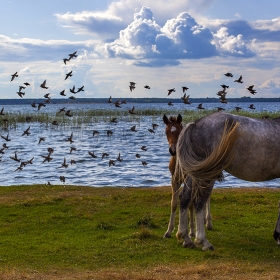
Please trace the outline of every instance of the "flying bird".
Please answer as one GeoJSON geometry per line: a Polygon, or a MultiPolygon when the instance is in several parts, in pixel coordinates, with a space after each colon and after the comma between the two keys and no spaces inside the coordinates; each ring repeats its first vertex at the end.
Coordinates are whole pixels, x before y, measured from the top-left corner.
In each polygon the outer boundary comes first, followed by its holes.
{"type": "Polygon", "coordinates": [[[168,92],[167,96],[169,96],[171,93],[176,91],[174,87],[173,89],[169,89],[168,92]]]}
{"type": "Polygon", "coordinates": [[[48,87],[46,87],[46,80],[44,80],[44,81],[40,86],[41,88],[48,89],[48,87]]]}
{"type": "Polygon", "coordinates": [[[185,93],[189,88],[184,86],[182,86],[183,93],[185,93]]]}
{"type": "Polygon", "coordinates": [[[27,135],[28,137],[30,134],[30,130],[29,132],[30,128],[30,125],[22,134],[21,136],[27,135]]]}
{"type": "Polygon", "coordinates": [[[240,77],[236,80],[233,82],[243,83],[242,79],[242,75],[240,75],[240,77]]]}
{"type": "Polygon", "coordinates": [[[66,74],[65,80],[66,80],[70,77],[72,77],[73,73],[72,75],[72,71],[70,71],[70,72],[66,74]]]}
{"type": "Polygon", "coordinates": [[[18,78],[18,75],[16,71],[15,73],[10,76],[12,76],[11,81],[13,81],[17,76],[18,78]]]}
{"type": "Polygon", "coordinates": [[[227,77],[233,77],[233,74],[231,73],[225,73],[224,75],[227,77]]]}
{"type": "Polygon", "coordinates": [[[69,60],[74,58],[75,57],[79,56],[76,54],[78,52],[76,51],[70,54],[69,55],[69,60]]]}

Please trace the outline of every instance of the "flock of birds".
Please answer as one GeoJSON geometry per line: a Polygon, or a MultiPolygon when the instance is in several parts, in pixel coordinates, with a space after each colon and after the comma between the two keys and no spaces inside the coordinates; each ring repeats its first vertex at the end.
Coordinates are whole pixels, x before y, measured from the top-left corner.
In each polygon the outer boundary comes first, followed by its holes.
{"type": "MultiPolygon", "coordinates": [[[[28,165],[33,163],[34,157],[27,160],[21,160],[18,155],[16,150],[10,159],[20,164],[13,172],[21,171],[28,165]]],[[[35,101],[30,105],[34,108],[37,108],[38,111],[47,104],[51,102],[50,93],[45,93],[44,95],[45,101],[36,103],[35,101]]],[[[221,103],[229,103],[226,97],[229,86],[224,84],[220,86],[223,88],[217,94],[219,97],[221,103]]],[[[0,161],[2,161],[2,157],[8,149],[7,143],[11,141],[8,131],[7,135],[0,135],[5,141],[0,150],[0,161]]],[[[43,158],[42,163],[51,162],[53,159],[54,148],[48,146],[46,155],[39,155],[43,158]]],[[[24,90],[31,85],[30,83],[26,82],[19,86],[17,93],[20,98],[24,98],[25,94],[24,90]]],[[[184,104],[191,104],[190,100],[190,95],[187,95],[188,87],[182,86],[183,95],[181,98],[184,104]]],[[[126,104],[126,100],[121,100],[113,101],[111,95],[106,102],[112,104],[116,107],[121,108],[122,104],[126,104]]],[[[70,53],[68,58],[64,58],[63,61],[65,65],[78,56],[77,51],[70,53]]],[[[117,162],[123,162],[120,152],[115,159],[109,159],[108,163],[109,167],[113,165],[117,162]]],[[[71,118],[74,114],[69,110],[64,107],[59,109],[58,114],[62,113],[71,118]]],[[[78,87],[76,91],[75,85],[69,90],[72,94],[76,94],[84,90],[84,86],[78,87]]],[[[31,127],[29,126],[21,135],[21,137],[28,137],[31,133],[31,127]]],[[[155,133],[158,124],[152,123],[151,128],[147,129],[151,134],[155,133]]],[[[63,162],[58,168],[67,168],[69,164],[64,156],[63,162]]],[[[252,94],[255,95],[256,91],[253,84],[246,89],[252,94]]],[[[69,142],[70,144],[74,143],[73,137],[73,131],[70,136],[65,139],[65,142],[69,142]]],[[[40,88],[47,90],[48,88],[46,79],[40,84],[40,88]]],[[[135,90],[136,86],[135,82],[129,82],[129,88],[131,92],[135,90]]],[[[73,70],[65,74],[65,81],[73,76],[73,70]]],[[[135,108],[133,105],[132,108],[128,109],[128,113],[132,115],[136,114],[135,108]]],[[[176,91],[175,87],[167,90],[167,97],[176,91]]],[[[95,158],[99,157],[92,151],[88,151],[88,156],[95,158]]],[[[113,135],[113,131],[109,129],[105,131],[109,138],[113,135]]],[[[15,80],[18,76],[18,72],[11,75],[11,82],[15,80]]],[[[101,133],[97,130],[93,130],[92,134],[93,138],[101,133]]],[[[243,83],[242,76],[233,81],[241,84],[243,83]]],[[[109,157],[109,153],[105,152],[101,154],[102,159],[109,157]]],[[[39,137],[38,145],[46,140],[46,137],[39,137]]],[[[136,124],[130,127],[130,131],[137,132],[136,124]]],[[[76,151],[76,147],[70,146],[70,154],[76,151]]],[[[60,96],[67,96],[65,89],[60,92],[60,96]]],[[[233,77],[232,73],[225,73],[224,76],[231,78],[233,77]]],[[[205,109],[202,103],[196,107],[200,110],[205,109]]],[[[55,120],[51,122],[53,126],[57,126],[60,124],[55,120]]],[[[66,179],[65,176],[60,176],[60,181],[64,183],[66,179]]],[[[112,123],[117,123],[117,119],[115,117],[109,121],[112,123]]],[[[2,118],[5,124],[7,129],[8,119],[2,118]]],[[[4,108],[0,112],[0,116],[5,116],[4,108]]],[[[71,158],[70,163],[71,165],[76,164],[75,160],[71,158]]],[[[147,151],[147,147],[142,145],[141,150],[143,151],[147,151]]],[[[144,167],[149,163],[143,160],[141,162],[144,167]]],[[[69,99],[74,100],[76,99],[74,95],[70,95],[69,99]]],[[[141,154],[137,153],[135,155],[136,158],[141,158],[141,154]]],[[[255,108],[253,103],[248,107],[254,110],[255,108]]],[[[145,85],[144,88],[149,90],[151,86],[145,85]]],[[[225,108],[217,107],[218,111],[224,110],[225,108]]],[[[172,101],[168,101],[168,105],[173,106],[172,101]]],[[[239,107],[235,107],[238,112],[241,108],[239,107]]]]}

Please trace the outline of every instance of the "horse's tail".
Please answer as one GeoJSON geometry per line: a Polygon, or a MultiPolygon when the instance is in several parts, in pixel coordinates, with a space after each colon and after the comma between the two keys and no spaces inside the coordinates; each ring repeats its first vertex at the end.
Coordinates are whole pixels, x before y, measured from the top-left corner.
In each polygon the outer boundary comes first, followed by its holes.
{"type": "Polygon", "coordinates": [[[194,195],[196,191],[208,186],[213,185],[213,181],[222,179],[222,171],[228,167],[232,160],[234,155],[233,152],[233,145],[238,137],[237,128],[239,124],[238,122],[233,123],[230,125],[228,121],[226,121],[220,142],[210,155],[206,156],[206,158],[201,158],[195,153],[191,139],[191,134],[195,123],[191,123],[184,127],[184,128],[180,134],[177,144],[176,153],[177,158],[176,167],[176,171],[179,177],[183,179],[189,176],[192,180],[194,195]]]}

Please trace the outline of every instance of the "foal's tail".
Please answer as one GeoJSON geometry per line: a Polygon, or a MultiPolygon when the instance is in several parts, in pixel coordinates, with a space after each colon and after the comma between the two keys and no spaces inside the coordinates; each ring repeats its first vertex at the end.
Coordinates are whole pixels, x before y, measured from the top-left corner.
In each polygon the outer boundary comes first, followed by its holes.
{"type": "Polygon", "coordinates": [[[236,122],[231,125],[226,121],[220,142],[210,155],[205,158],[201,158],[195,153],[191,139],[192,130],[195,124],[191,123],[184,127],[179,136],[176,149],[177,153],[176,171],[179,177],[182,178],[191,177],[193,186],[193,191],[195,193],[202,188],[212,185],[215,180],[221,180],[222,176],[222,171],[228,167],[232,160],[234,155],[233,152],[233,145],[238,137],[237,128],[240,123],[236,122]]]}

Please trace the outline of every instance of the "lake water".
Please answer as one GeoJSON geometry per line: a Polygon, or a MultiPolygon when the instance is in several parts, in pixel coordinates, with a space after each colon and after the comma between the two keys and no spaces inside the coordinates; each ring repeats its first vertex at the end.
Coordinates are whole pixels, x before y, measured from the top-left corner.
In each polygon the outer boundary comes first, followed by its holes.
{"type": "MultiPolygon", "coordinates": [[[[144,116],[135,119],[129,115],[129,121],[122,119],[115,124],[106,119],[96,123],[86,123],[81,126],[53,127],[34,122],[20,124],[16,129],[0,130],[0,135],[6,136],[8,132],[11,140],[7,142],[0,137],[0,148],[5,143],[9,147],[2,156],[0,163],[0,171],[2,175],[0,181],[1,186],[30,184],[45,184],[49,182],[53,184],[80,185],[98,187],[107,186],[118,187],[149,187],[170,185],[170,176],[168,165],[170,157],[165,132],[165,125],[162,121],[162,115],[158,116],[144,116]],[[11,159],[16,153],[20,161],[27,161],[34,157],[33,164],[28,164],[21,170],[15,171],[21,163],[11,159]],[[44,159],[42,156],[47,156],[49,147],[55,149],[51,156],[53,159],[49,162],[42,163],[44,159]],[[115,165],[109,166],[109,160],[116,160],[120,152],[123,162],[115,161],[115,165]],[[150,133],[148,129],[152,128],[152,123],[159,124],[154,133],[150,133]],[[30,126],[30,136],[21,136],[23,131],[30,126]],[[93,137],[92,130],[98,130],[101,134],[93,137]],[[73,143],[66,141],[73,132],[73,143]],[[45,137],[45,141],[38,144],[39,137],[45,137]],[[113,131],[113,136],[107,136],[107,130],[113,131]],[[136,133],[129,129],[136,124],[136,133]],[[91,157],[88,152],[94,152],[97,158],[91,157]],[[60,176],[65,176],[65,183],[60,181],[60,176]],[[61,166],[66,158],[67,168],[61,166]],[[147,151],[140,150],[142,146],[147,146],[147,151]],[[103,153],[109,153],[107,157],[101,158],[103,153]],[[70,147],[76,148],[71,154],[70,147]],[[70,160],[74,160],[77,164],[71,164],[70,160]],[[143,165],[141,161],[145,161],[148,165],[143,165]],[[140,158],[136,158],[136,154],[140,154],[140,158]]],[[[197,104],[186,105],[179,103],[172,106],[162,103],[158,104],[130,103],[122,106],[122,110],[126,110],[134,106],[139,109],[151,108],[161,110],[168,115],[173,111],[186,109],[191,110],[197,110],[197,104]]],[[[255,186],[280,187],[280,179],[257,183],[243,181],[227,174],[224,182],[215,184],[215,188],[230,187],[250,187],[255,186]]],[[[57,112],[59,108],[64,107],[73,111],[95,109],[113,110],[111,104],[73,104],[49,104],[39,112],[57,112]]],[[[248,111],[249,103],[233,103],[223,106],[218,103],[204,103],[204,108],[211,109],[219,106],[231,111],[236,105],[248,111]]],[[[256,111],[279,111],[280,103],[255,103],[256,111]]],[[[35,112],[33,107],[25,105],[17,106],[7,105],[4,112],[35,112]]]]}

